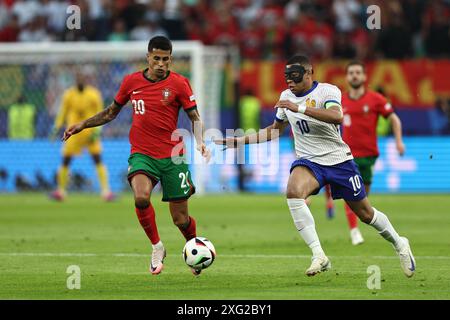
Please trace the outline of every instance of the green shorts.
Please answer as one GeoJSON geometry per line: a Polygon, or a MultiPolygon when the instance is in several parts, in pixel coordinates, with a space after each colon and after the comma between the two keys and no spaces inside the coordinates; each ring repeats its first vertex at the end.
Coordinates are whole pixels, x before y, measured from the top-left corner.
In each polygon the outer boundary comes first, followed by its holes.
{"type": "Polygon", "coordinates": [[[369,185],[372,183],[373,172],[373,168],[377,159],[377,156],[371,156],[373,157],[368,157],[354,158],[354,160],[357,165],[364,182],[364,184],[369,185]]]}
{"type": "Polygon", "coordinates": [[[191,195],[195,193],[195,187],[191,178],[191,174],[183,156],[173,158],[156,159],[146,155],[138,153],[130,154],[128,161],[129,165],[128,170],[128,180],[131,186],[131,181],[132,177],[138,174],[144,174],[149,177],[154,185],[161,181],[163,196],[162,201],[175,201],[188,199],[191,195]]]}

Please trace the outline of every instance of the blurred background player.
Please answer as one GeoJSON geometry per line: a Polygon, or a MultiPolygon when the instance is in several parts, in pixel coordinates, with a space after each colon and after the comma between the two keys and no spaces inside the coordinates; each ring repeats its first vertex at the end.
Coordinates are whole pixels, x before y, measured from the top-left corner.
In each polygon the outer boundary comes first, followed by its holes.
{"type": "Polygon", "coordinates": [[[15,140],[19,139],[22,140],[33,140],[35,133],[35,126],[36,108],[33,104],[28,102],[22,94],[16,102],[11,105],[8,110],[8,138],[15,140]]]}
{"type": "MultiPolygon", "coordinates": [[[[380,116],[386,119],[390,123],[396,142],[396,148],[400,156],[405,153],[405,146],[402,139],[402,126],[401,121],[394,111],[391,105],[384,96],[377,92],[370,90],[365,86],[367,78],[364,63],[357,61],[351,61],[346,68],[346,80],[349,85],[349,89],[347,93],[342,96],[342,103],[344,115],[343,126],[343,139],[349,146],[354,156],[354,160],[356,163],[362,176],[367,194],[369,194],[373,175],[373,168],[378,157],[379,153],[377,142],[377,134],[378,120],[380,116]]],[[[351,239],[353,245],[362,244],[364,240],[358,227],[357,217],[346,203],[344,205],[349,226],[351,239]]],[[[330,208],[333,204],[329,191],[326,193],[327,199],[327,212],[330,212],[330,208]]]]}
{"type": "MultiPolygon", "coordinates": [[[[258,131],[260,127],[261,117],[261,103],[258,97],[256,96],[251,88],[247,88],[244,92],[240,99],[239,104],[239,127],[245,131],[249,130],[253,130],[258,131]]],[[[247,181],[253,176],[253,171],[250,166],[246,166],[243,164],[237,163],[238,171],[238,185],[239,191],[243,192],[247,191],[247,181]]]]}
{"type": "MultiPolygon", "coordinates": [[[[102,149],[100,139],[100,130],[99,128],[86,130],[65,143],[62,150],[63,158],[62,164],[58,170],[57,175],[57,189],[50,194],[50,198],[61,202],[66,197],[69,178],[69,167],[73,157],[79,155],[85,148],[89,151],[95,164],[97,174],[101,190],[101,196],[106,201],[113,201],[116,197],[110,190],[107,167],[101,162],[101,155],[102,149]]],[[[103,103],[101,94],[99,90],[92,86],[87,84],[87,72],[79,70],[75,75],[76,85],[66,90],[64,93],[60,110],[55,120],[54,128],[52,134],[52,139],[54,139],[60,129],[64,126],[69,127],[96,114],[103,109],[103,103]]]]}
{"type": "MultiPolygon", "coordinates": [[[[198,113],[196,101],[187,78],[169,70],[172,59],[172,42],[164,36],[157,36],[149,40],[147,58],[148,66],[145,70],[136,72],[125,76],[112,104],[106,109],[88,119],[71,126],[64,133],[63,141],[69,139],[72,135],[76,138],[90,128],[103,125],[115,119],[125,104],[131,100],[134,110],[132,123],[129,135],[129,139],[131,146],[131,154],[128,160],[128,180],[133,191],[135,203],[135,210],[140,223],[151,243],[153,249],[151,258],[150,271],[155,276],[162,271],[166,250],[159,236],[155,218],[155,212],[150,200],[151,193],[156,184],[161,181],[163,192],[163,201],[169,202],[169,209],[174,223],[182,233],[186,241],[196,237],[196,220],[188,214],[188,200],[195,191],[190,172],[184,153],[183,142],[171,138],[177,127],[179,111],[182,107],[191,121],[198,149],[204,157],[208,159],[210,154],[203,140],[203,124],[198,113]]],[[[193,275],[199,275],[201,270],[192,269],[193,275]]]]}

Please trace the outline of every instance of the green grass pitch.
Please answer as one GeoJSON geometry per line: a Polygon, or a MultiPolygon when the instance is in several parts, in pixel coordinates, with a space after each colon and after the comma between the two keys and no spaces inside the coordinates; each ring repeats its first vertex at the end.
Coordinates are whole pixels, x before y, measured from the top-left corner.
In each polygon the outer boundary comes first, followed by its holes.
{"type": "Polygon", "coordinates": [[[398,231],[409,238],[417,264],[417,271],[414,277],[409,279],[404,276],[393,248],[370,227],[361,225],[365,243],[357,247],[351,246],[342,201],[336,202],[336,217],[332,220],[326,219],[323,196],[316,196],[311,207],[324,250],[330,258],[333,266],[331,271],[310,278],[303,275],[310,262],[310,253],[294,226],[283,195],[238,195],[194,196],[190,201],[190,212],[198,221],[198,235],[208,237],[216,247],[217,257],[213,265],[198,277],[194,277],[182,260],[181,250],[185,241],[176,227],[172,224],[167,204],[161,202],[159,193],[153,196],[160,234],[168,252],[163,273],[155,277],[148,273],[150,245],[136,218],[131,194],[123,194],[115,203],[104,203],[95,195],[72,195],[63,203],[50,202],[43,194],[0,195],[0,299],[290,299],[450,299],[450,197],[446,195],[371,195],[372,204],[387,214],[398,231]],[[75,264],[81,269],[81,289],[72,291],[67,288],[67,267],[75,264]],[[381,289],[368,289],[368,266],[379,266],[381,273],[381,289]]]}

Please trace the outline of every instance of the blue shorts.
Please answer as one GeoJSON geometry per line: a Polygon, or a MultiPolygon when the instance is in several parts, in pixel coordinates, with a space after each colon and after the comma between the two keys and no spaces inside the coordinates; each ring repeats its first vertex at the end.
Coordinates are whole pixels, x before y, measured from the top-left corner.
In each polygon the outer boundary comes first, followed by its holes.
{"type": "Polygon", "coordinates": [[[319,182],[320,188],[312,194],[317,194],[322,187],[330,183],[332,196],[333,199],[342,199],[352,201],[358,201],[364,199],[366,195],[364,183],[356,164],[352,159],[332,166],[326,166],[315,163],[305,159],[300,159],[293,162],[290,171],[292,174],[293,169],[298,166],[304,166],[311,170],[317,181],[319,182]]]}

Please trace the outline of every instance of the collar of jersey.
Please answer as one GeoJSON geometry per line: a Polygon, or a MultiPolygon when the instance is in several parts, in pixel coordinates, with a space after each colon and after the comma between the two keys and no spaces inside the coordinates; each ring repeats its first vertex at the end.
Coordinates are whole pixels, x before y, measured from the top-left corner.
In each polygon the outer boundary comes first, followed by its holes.
{"type": "Polygon", "coordinates": [[[311,88],[305,92],[301,94],[295,94],[296,97],[303,97],[307,95],[313,91],[318,85],[318,82],[317,81],[313,81],[313,84],[311,88]]]}
{"type": "Polygon", "coordinates": [[[170,74],[170,70],[168,70],[167,75],[165,77],[158,81],[155,81],[151,79],[146,76],[146,72],[148,69],[147,67],[145,70],[144,68],[143,74],[142,72],[144,78],[149,81],[153,83],[161,82],[162,81],[168,78],[170,74]]]}

